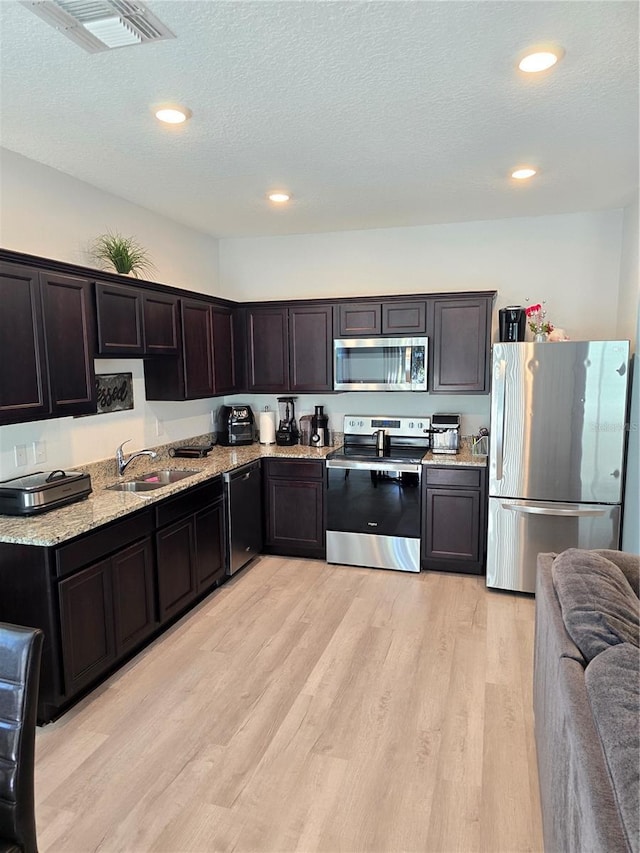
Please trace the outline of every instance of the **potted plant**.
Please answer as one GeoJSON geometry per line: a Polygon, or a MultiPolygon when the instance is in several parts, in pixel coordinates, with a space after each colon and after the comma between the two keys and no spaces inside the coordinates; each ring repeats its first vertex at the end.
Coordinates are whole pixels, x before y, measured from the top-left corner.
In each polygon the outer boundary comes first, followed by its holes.
{"type": "Polygon", "coordinates": [[[125,237],[118,233],[109,231],[96,238],[91,250],[91,254],[101,265],[103,269],[108,269],[111,265],[117,273],[136,277],[153,268],[152,264],[145,249],[138,244],[133,237],[125,237]]]}

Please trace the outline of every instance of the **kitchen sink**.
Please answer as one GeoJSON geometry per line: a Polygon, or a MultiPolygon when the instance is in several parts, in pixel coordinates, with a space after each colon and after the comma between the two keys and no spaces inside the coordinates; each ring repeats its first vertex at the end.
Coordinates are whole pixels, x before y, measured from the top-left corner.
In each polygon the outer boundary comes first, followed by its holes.
{"type": "Polygon", "coordinates": [[[136,478],[135,482],[141,482],[147,485],[152,484],[156,486],[165,485],[177,482],[200,472],[198,470],[164,469],[151,472],[136,478]]]}
{"type": "Polygon", "coordinates": [[[146,492],[154,490],[165,484],[155,483],[148,483],[141,481],[130,481],[128,482],[119,482],[105,488],[108,490],[135,492],[146,492]]]}
{"type": "Polygon", "coordinates": [[[135,492],[145,492],[154,490],[170,484],[178,482],[200,472],[196,470],[164,469],[147,473],[131,481],[123,482],[119,482],[105,488],[109,490],[135,492]]]}

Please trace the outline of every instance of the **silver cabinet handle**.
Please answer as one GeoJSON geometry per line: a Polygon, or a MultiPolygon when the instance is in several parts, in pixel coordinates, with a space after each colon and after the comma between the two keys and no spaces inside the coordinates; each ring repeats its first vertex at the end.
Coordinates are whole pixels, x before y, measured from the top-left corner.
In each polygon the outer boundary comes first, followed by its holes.
{"type": "Polygon", "coordinates": [[[557,516],[574,517],[593,517],[604,516],[607,511],[602,509],[577,509],[548,506],[536,506],[513,504],[502,503],[502,508],[513,512],[527,514],[557,516]]]}
{"type": "Polygon", "coordinates": [[[495,477],[497,481],[503,479],[503,447],[505,427],[505,395],[506,383],[505,379],[506,367],[506,361],[502,358],[498,364],[495,377],[496,381],[495,393],[496,395],[496,407],[497,417],[495,441],[496,453],[496,470],[495,477]]]}

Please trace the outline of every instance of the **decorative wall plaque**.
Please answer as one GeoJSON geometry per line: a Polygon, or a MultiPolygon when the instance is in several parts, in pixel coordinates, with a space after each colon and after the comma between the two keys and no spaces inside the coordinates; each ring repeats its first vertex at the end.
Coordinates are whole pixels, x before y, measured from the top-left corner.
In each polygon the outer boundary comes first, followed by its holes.
{"type": "Polygon", "coordinates": [[[97,403],[97,414],[134,409],[132,373],[127,373],[96,375],[97,403]]]}

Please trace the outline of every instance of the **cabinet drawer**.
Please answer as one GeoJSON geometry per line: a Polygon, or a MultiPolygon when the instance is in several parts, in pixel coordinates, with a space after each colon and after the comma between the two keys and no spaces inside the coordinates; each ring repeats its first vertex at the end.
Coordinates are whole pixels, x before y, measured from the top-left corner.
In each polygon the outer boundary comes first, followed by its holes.
{"type": "Polygon", "coordinates": [[[426,483],[430,486],[456,487],[471,488],[480,488],[482,473],[480,469],[448,467],[438,467],[424,466],[426,478],[426,483]]]}
{"type": "Polygon", "coordinates": [[[267,477],[279,477],[288,479],[305,480],[322,480],[324,473],[324,463],[320,461],[308,460],[281,460],[267,459],[267,477]]]}
{"type": "Polygon", "coordinates": [[[161,527],[186,516],[194,513],[221,498],[223,493],[222,479],[219,475],[212,481],[202,486],[197,486],[177,496],[162,502],[155,509],[156,527],[161,527]]]}
{"type": "Polygon", "coordinates": [[[111,553],[149,534],[152,528],[152,517],[150,509],[126,517],[121,521],[111,524],[107,524],[93,532],[62,546],[56,550],[56,573],[58,577],[63,577],[82,567],[105,557],[111,553]]]}

